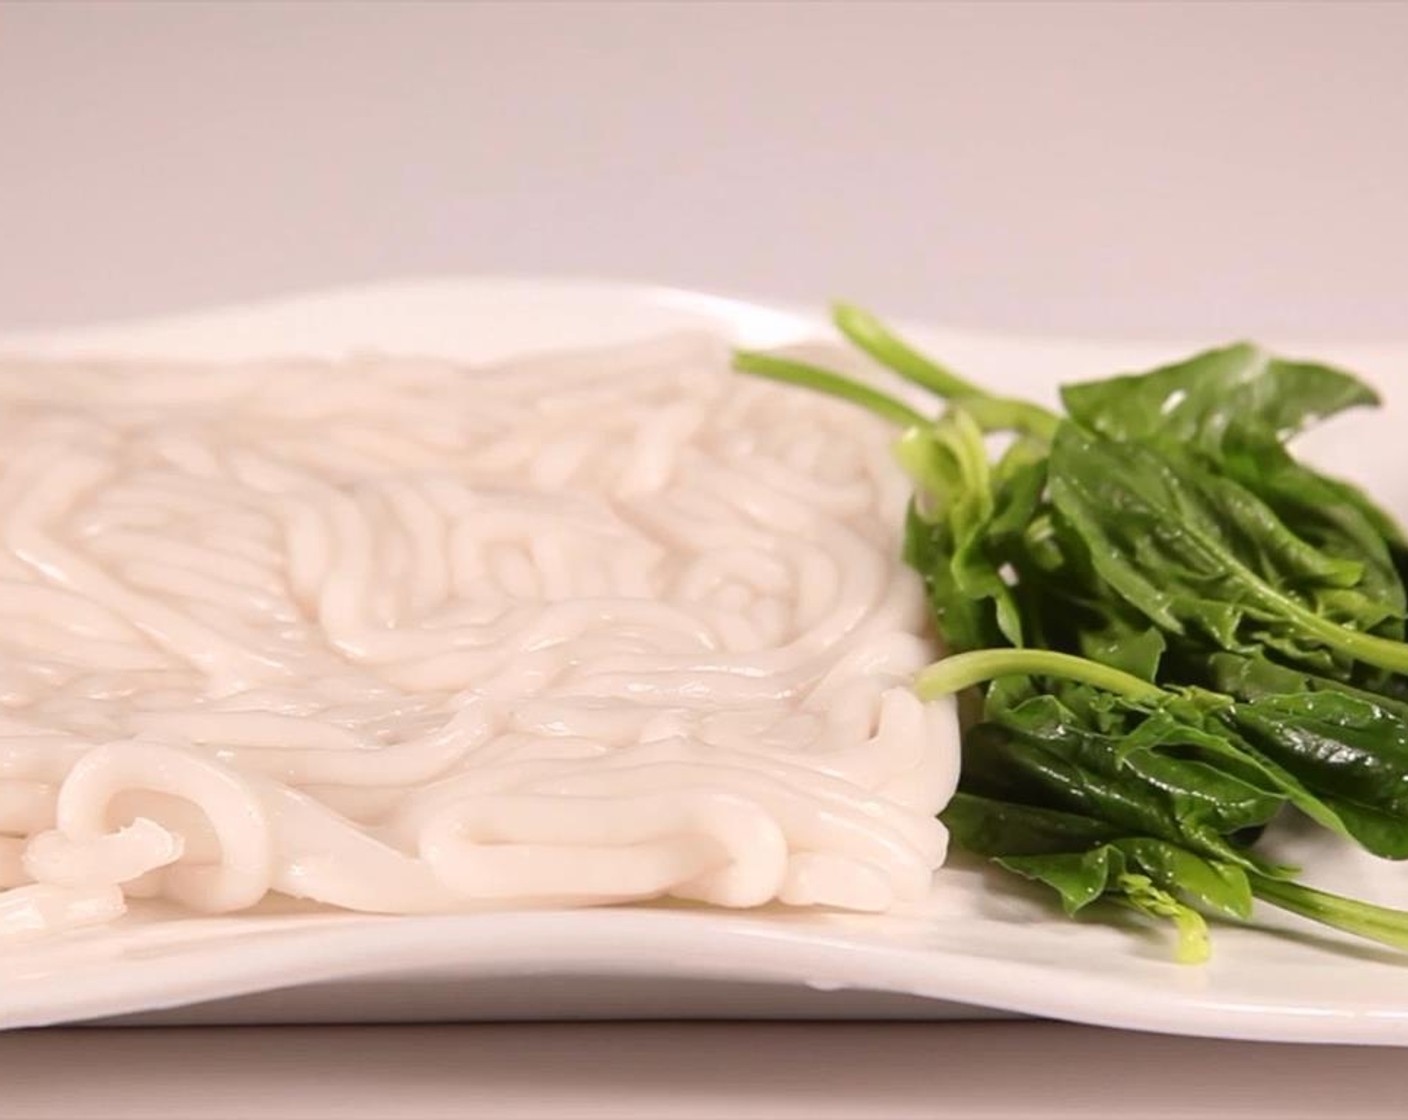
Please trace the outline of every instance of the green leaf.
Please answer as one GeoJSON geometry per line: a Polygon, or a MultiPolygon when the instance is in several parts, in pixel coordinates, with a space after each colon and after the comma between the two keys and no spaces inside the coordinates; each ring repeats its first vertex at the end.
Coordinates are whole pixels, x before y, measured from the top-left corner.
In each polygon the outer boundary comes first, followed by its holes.
{"type": "Polygon", "coordinates": [[[1285,802],[1284,797],[1229,773],[1204,759],[1184,758],[1146,748],[1129,751],[1124,734],[1097,733],[1053,696],[1043,695],[1022,703],[1004,714],[1001,720],[978,724],[965,735],[962,765],[962,790],[992,800],[1032,805],[1104,822],[1122,834],[1160,838],[1202,854],[1267,873],[1274,872],[1227,838],[1265,824],[1285,802]]]}
{"type": "Polygon", "coordinates": [[[988,535],[998,508],[982,432],[964,410],[958,407],[927,428],[907,431],[896,444],[897,458],[916,483],[917,492],[906,523],[905,558],[924,580],[930,605],[949,649],[955,651],[1005,643],[1022,644],[1021,613],[989,547],[988,535]]]}
{"type": "Polygon", "coordinates": [[[1062,907],[1067,915],[1074,915],[1106,893],[1113,875],[1112,862],[1114,850],[1107,845],[1082,852],[1055,853],[1042,855],[998,857],[996,861],[1000,866],[1051,887],[1058,893],[1062,907]]]}
{"type": "Polygon", "coordinates": [[[1161,711],[1154,713],[1125,739],[1121,749],[1127,752],[1143,749],[1155,751],[1173,749],[1184,757],[1200,759],[1216,766],[1219,770],[1280,798],[1326,829],[1348,839],[1356,837],[1339,810],[1232,727],[1234,706],[1227,698],[1213,694],[1198,694],[1196,690],[1170,700],[1161,711]]]}
{"type": "Polygon", "coordinates": [[[1132,838],[1080,852],[1001,857],[995,862],[1007,869],[1051,887],[1058,893],[1064,912],[1073,916],[1100,898],[1111,898],[1159,920],[1172,920],[1178,932],[1177,958],[1182,963],[1203,963],[1210,953],[1206,924],[1199,913],[1178,899],[1178,893],[1190,892],[1201,901],[1216,898],[1218,908],[1232,916],[1243,917],[1250,913],[1251,894],[1245,875],[1236,868],[1221,869],[1171,845],[1132,838]]]}
{"type": "Polygon", "coordinates": [[[1168,448],[1113,441],[1068,424],[1059,431],[1051,456],[1050,494],[1057,511],[1087,549],[1091,564],[1116,593],[1162,629],[1180,635],[1192,632],[1221,649],[1252,653],[1262,648],[1323,670],[1343,673],[1345,662],[1355,659],[1395,671],[1408,671],[1408,646],[1360,632],[1384,620],[1384,607],[1356,590],[1364,565],[1320,552],[1291,533],[1256,496],[1232,480],[1213,474],[1187,455],[1168,448]]]}
{"type": "Polygon", "coordinates": [[[1174,922],[1178,933],[1177,960],[1183,964],[1203,964],[1210,957],[1210,943],[1206,924],[1201,915],[1191,908],[1181,903],[1170,893],[1154,885],[1148,877],[1129,873],[1120,876],[1117,882],[1127,904],[1153,917],[1170,919],[1174,922]]]}
{"type": "Polygon", "coordinates": [[[940,815],[954,842],[965,850],[988,857],[1038,855],[1086,850],[1119,837],[1119,831],[1109,824],[1092,818],[1041,807],[996,800],[958,791],[940,815]]]}
{"type": "Polygon", "coordinates": [[[1293,459],[1284,441],[1315,423],[1350,408],[1378,405],[1378,394],[1352,374],[1317,363],[1285,361],[1243,342],[1147,373],[1064,387],[1063,400],[1071,417],[1081,425],[1114,440],[1147,442],[1189,449],[1256,495],[1296,534],[1320,551],[1365,564],[1360,591],[1384,607],[1383,624],[1367,628],[1396,639],[1403,636],[1404,591],[1387,544],[1403,542],[1394,520],[1351,484],[1324,476],[1293,459]]]}
{"type": "Polygon", "coordinates": [[[1263,696],[1236,705],[1231,716],[1236,726],[1264,752],[1312,790],[1334,811],[1351,835],[1368,850],[1384,858],[1408,859],[1408,725],[1392,706],[1347,692],[1327,690],[1263,696]]]}
{"type": "Polygon", "coordinates": [[[1241,866],[1202,858],[1178,846],[1152,839],[1137,837],[1117,841],[1115,845],[1125,854],[1129,864],[1143,870],[1164,890],[1185,895],[1202,905],[1238,920],[1251,918],[1253,897],[1248,874],[1241,866]]]}
{"type": "Polygon", "coordinates": [[[1365,849],[1384,858],[1408,859],[1408,806],[1403,795],[1408,776],[1408,703],[1257,658],[1221,653],[1207,659],[1208,674],[1215,687],[1237,699],[1222,714],[1245,751],[1256,756],[1297,808],[1325,827],[1355,840],[1365,849]]]}
{"type": "Polygon", "coordinates": [[[1352,375],[1322,364],[1282,360],[1246,342],[1200,353],[1189,359],[1145,373],[1121,376],[1062,387],[1062,400],[1070,417],[1082,426],[1118,441],[1147,440],[1156,436],[1208,451],[1219,451],[1227,433],[1235,429],[1260,428],[1282,441],[1323,419],[1350,408],[1379,404],[1377,393],[1352,375]]]}
{"type": "MultiPolygon", "coordinates": [[[[1006,642],[996,605],[989,597],[972,594],[970,590],[975,582],[971,566],[960,572],[956,570],[955,561],[958,548],[951,526],[943,521],[931,521],[921,516],[912,502],[905,521],[904,559],[922,578],[930,609],[946,649],[953,651],[977,649],[1006,642]]],[[[1020,626],[1020,616],[1011,606],[1001,613],[1009,625],[1020,626]]],[[[966,560],[970,566],[973,560],[970,554],[966,560]]],[[[994,568],[994,578],[1000,580],[994,568]]]]}
{"type": "Polygon", "coordinates": [[[1363,568],[1353,594],[1378,606],[1378,621],[1370,614],[1360,614],[1357,626],[1393,640],[1402,640],[1407,601],[1398,564],[1402,535],[1392,519],[1352,485],[1320,474],[1295,460],[1287,449],[1267,434],[1243,433],[1226,439],[1220,469],[1258,496],[1292,532],[1322,553],[1359,563],[1363,568]]]}
{"type": "Polygon", "coordinates": [[[1103,625],[1098,629],[1081,629],[1075,634],[1076,643],[1084,657],[1149,681],[1155,680],[1167,643],[1164,635],[1155,627],[1139,625],[1122,613],[1108,612],[1102,621],[1103,625]]]}

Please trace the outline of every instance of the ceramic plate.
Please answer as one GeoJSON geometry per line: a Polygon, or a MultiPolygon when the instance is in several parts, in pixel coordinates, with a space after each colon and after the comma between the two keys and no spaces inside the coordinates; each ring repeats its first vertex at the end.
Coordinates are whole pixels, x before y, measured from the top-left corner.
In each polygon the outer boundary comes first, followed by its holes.
{"type": "MultiPolygon", "coordinates": [[[[235,918],[162,920],[149,914],[50,943],[7,948],[0,956],[0,1027],[120,1018],[128,1022],[254,1022],[637,1017],[943,1017],[1025,1013],[1120,1027],[1247,1039],[1408,1045],[1408,958],[1352,942],[1280,914],[1265,914],[1263,926],[1216,928],[1212,962],[1198,969],[1175,965],[1162,933],[1067,920],[1013,881],[958,862],[940,871],[926,905],[888,916],[708,912],[672,906],[418,918],[270,912],[235,918]]],[[[231,359],[294,352],[335,355],[369,347],[486,361],[536,350],[623,342],[678,328],[708,327],[751,347],[784,344],[824,334],[824,324],[801,313],[691,293],[602,283],[486,279],[400,283],[143,322],[0,338],[0,351],[231,359]]],[[[1299,348],[1358,368],[1388,392],[1390,407],[1337,424],[1306,442],[1316,459],[1373,487],[1401,513],[1408,512],[1408,348],[1302,342],[1299,348]]],[[[1051,397],[1058,381],[1143,367],[1187,352],[1180,344],[1018,339],[920,327],[917,335],[954,365],[1014,393],[1051,397]]],[[[1317,879],[1389,903],[1408,904],[1408,870],[1288,835],[1281,844],[1317,879]]]]}

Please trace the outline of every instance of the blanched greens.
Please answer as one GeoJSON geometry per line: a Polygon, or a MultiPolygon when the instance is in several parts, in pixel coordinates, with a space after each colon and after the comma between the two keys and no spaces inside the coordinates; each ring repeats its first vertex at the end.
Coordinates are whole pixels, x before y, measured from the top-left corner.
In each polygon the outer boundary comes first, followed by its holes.
{"type": "Polygon", "coordinates": [[[1383,858],[1408,859],[1408,648],[1404,636],[1408,550],[1394,520],[1357,489],[1298,462],[1286,443],[1311,424],[1378,399],[1357,377],[1321,364],[1285,361],[1246,343],[1225,347],[1155,371],[1066,386],[1062,413],[992,394],[922,354],[862,310],[841,305],[833,317],[843,336],[884,366],[938,398],[932,415],[870,385],[778,354],[738,353],[738,369],[848,399],[898,425],[896,456],[915,484],[905,534],[905,558],[923,578],[936,628],[949,655],[921,673],[916,687],[927,696],[982,689],[965,723],[960,791],[942,816],[958,845],[1053,889],[1070,915],[1100,902],[1120,904],[1176,927],[1180,960],[1201,960],[1208,950],[1204,914],[1245,921],[1256,899],[1374,940],[1408,950],[1408,915],[1308,888],[1257,851],[1262,830],[1278,813],[1297,812],[1383,858]]]}

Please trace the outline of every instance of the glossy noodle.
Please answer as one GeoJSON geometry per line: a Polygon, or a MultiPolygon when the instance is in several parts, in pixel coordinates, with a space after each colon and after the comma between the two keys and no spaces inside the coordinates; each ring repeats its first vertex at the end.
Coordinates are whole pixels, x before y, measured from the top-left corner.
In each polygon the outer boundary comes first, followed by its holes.
{"type": "Polygon", "coordinates": [[[0,937],[29,937],[112,920],[151,897],[200,913],[245,912],[275,893],[363,912],[426,913],[509,906],[589,905],[671,897],[733,908],[779,903],[879,911],[925,895],[947,840],[935,817],[957,781],[957,724],[949,702],[921,704],[908,682],[932,656],[919,581],[899,563],[896,529],[907,489],[888,453],[889,430],[844,406],[730,375],[725,349],[709,338],[678,337],[622,349],[538,359],[492,369],[387,357],[216,366],[0,361],[0,937]]]}

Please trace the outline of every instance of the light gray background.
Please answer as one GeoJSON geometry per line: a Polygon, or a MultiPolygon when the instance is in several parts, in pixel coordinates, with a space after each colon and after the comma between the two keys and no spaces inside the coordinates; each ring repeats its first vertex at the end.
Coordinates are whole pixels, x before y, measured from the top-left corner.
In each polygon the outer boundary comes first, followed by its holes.
{"type": "Polygon", "coordinates": [[[352,280],[447,272],[594,274],[818,301],[843,292],[887,310],[970,324],[1039,331],[1267,333],[1407,335],[1408,223],[1403,220],[1408,166],[1408,4],[1070,4],[1032,3],[125,4],[0,6],[0,328],[127,315],[352,280]]]}
{"type": "MultiPolygon", "coordinates": [[[[807,302],[845,294],[891,313],[1020,331],[1408,338],[1408,4],[600,4],[0,4],[0,328],[117,318],[348,282],[440,273],[578,274],[644,280],[807,302]]],[[[1402,1054],[1203,1043],[1054,1026],[585,1027],[198,1033],[58,1032],[0,1038],[0,1082],[6,1118],[137,1116],[490,1116],[1179,1116],[1399,1116],[1402,1054]]]]}

